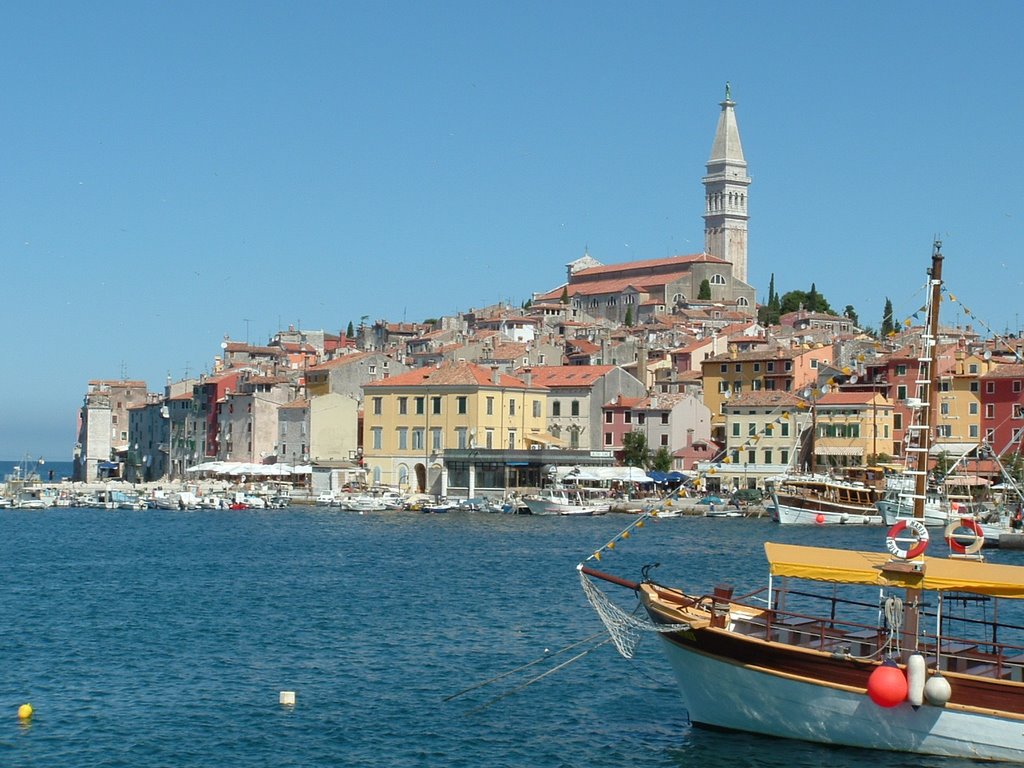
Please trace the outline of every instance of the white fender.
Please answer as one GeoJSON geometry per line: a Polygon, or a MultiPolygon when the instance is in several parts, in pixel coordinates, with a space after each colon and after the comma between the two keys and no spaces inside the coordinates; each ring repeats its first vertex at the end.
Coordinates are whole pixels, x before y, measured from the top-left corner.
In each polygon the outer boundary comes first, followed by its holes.
{"type": "Polygon", "coordinates": [[[913,653],[908,658],[906,666],[906,672],[908,683],[907,701],[916,708],[923,704],[927,670],[924,657],[919,653],[913,653]]]}
{"type": "Polygon", "coordinates": [[[951,688],[947,679],[941,673],[937,672],[929,678],[925,684],[924,693],[929,703],[935,706],[944,706],[949,700],[951,696],[951,688]]]}

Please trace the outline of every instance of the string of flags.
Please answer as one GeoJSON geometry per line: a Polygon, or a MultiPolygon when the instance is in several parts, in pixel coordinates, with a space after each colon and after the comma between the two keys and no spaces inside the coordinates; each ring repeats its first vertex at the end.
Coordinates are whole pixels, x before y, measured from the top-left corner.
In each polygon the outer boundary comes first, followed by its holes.
{"type": "Polygon", "coordinates": [[[646,520],[657,517],[657,510],[650,510],[643,513],[622,531],[602,546],[586,559],[600,561],[602,558],[602,553],[607,553],[613,551],[618,543],[629,538],[634,530],[643,528],[646,520]]]}

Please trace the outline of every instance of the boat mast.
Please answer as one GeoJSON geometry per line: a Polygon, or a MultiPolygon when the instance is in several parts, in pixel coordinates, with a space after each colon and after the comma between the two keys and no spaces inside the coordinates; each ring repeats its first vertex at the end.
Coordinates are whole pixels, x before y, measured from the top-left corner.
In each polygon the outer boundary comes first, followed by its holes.
{"type": "Polygon", "coordinates": [[[918,430],[916,471],[915,478],[914,511],[915,519],[923,520],[928,478],[930,452],[937,422],[936,392],[936,377],[938,366],[939,309],[941,304],[942,266],[941,241],[936,240],[933,246],[932,265],[929,271],[929,299],[927,324],[922,335],[923,351],[919,359],[918,392],[924,411],[924,417],[918,430]]]}
{"type": "MultiPolygon", "coordinates": [[[[916,452],[914,507],[914,518],[923,522],[930,452],[936,421],[936,374],[938,367],[938,353],[939,313],[941,300],[942,266],[941,241],[935,240],[933,248],[932,265],[929,271],[929,298],[927,323],[922,335],[923,348],[919,362],[917,385],[924,417],[911,427],[916,431],[916,445],[908,446],[908,451],[916,452]]],[[[904,661],[918,649],[921,589],[913,587],[907,589],[903,615],[903,643],[904,661]]]]}

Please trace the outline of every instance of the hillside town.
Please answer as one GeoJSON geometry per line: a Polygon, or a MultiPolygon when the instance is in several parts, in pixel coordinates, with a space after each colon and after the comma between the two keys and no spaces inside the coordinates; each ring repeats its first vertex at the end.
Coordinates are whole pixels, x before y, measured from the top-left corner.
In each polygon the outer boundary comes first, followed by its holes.
{"type": "MultiPolygon", "coordinates": [[[[166,383],[159,393],[140,380],[94,380],[87,383],[74,453],[75,480],[184,481],[214,467],[244,476],[301,474],[314,495],[358,484],[455,498],[538,488],[561,473],[636,463],[636,445],[647,467],[699,476],[707,491],[761,488],[766,479],[797,469],[816,470],[903,462],[919,384],[923,326],[912,319],[875,332],[860,327],[851,306],[842,315],[820,310],[813,300],[782,312],[773,285],[761,307],[748,280],[748,176],[733,102],[727,88],[706,166],[703,252],[607,265],[587,252],[567,264],[560,285],[540,287],[522,307],[504,303],[419,322],[363,321],[338,332],[289,327],[258,345],[224,337],[207,374],[166,383]]],[[[1024,370],[1019,343],[980,334],[967,325],[942,328],[938,340],[939,411],[932,457],[936,464],[960,463],[963,473],[988,484],[998,478],[997,456],[1018,448],[1024,421],[1024,370]]]]}

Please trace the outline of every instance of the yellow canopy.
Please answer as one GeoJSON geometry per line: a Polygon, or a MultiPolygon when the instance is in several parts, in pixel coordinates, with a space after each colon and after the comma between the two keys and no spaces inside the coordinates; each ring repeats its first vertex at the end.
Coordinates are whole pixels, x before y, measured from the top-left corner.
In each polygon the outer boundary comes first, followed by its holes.
{"type": "Polygon", "coordinates": [[[1024,598],[1024,567],[986,563],[976,561],[926,557],[914,562],[923,562],[921,572],[882,571],[882,567],[892,559],[886,552],[869,552],[813,547],[766,542],[764,546],[772,575],[828,582],[883,586],[897,586],[938,591],[960,591],[997,597],[1024,598]]]}

